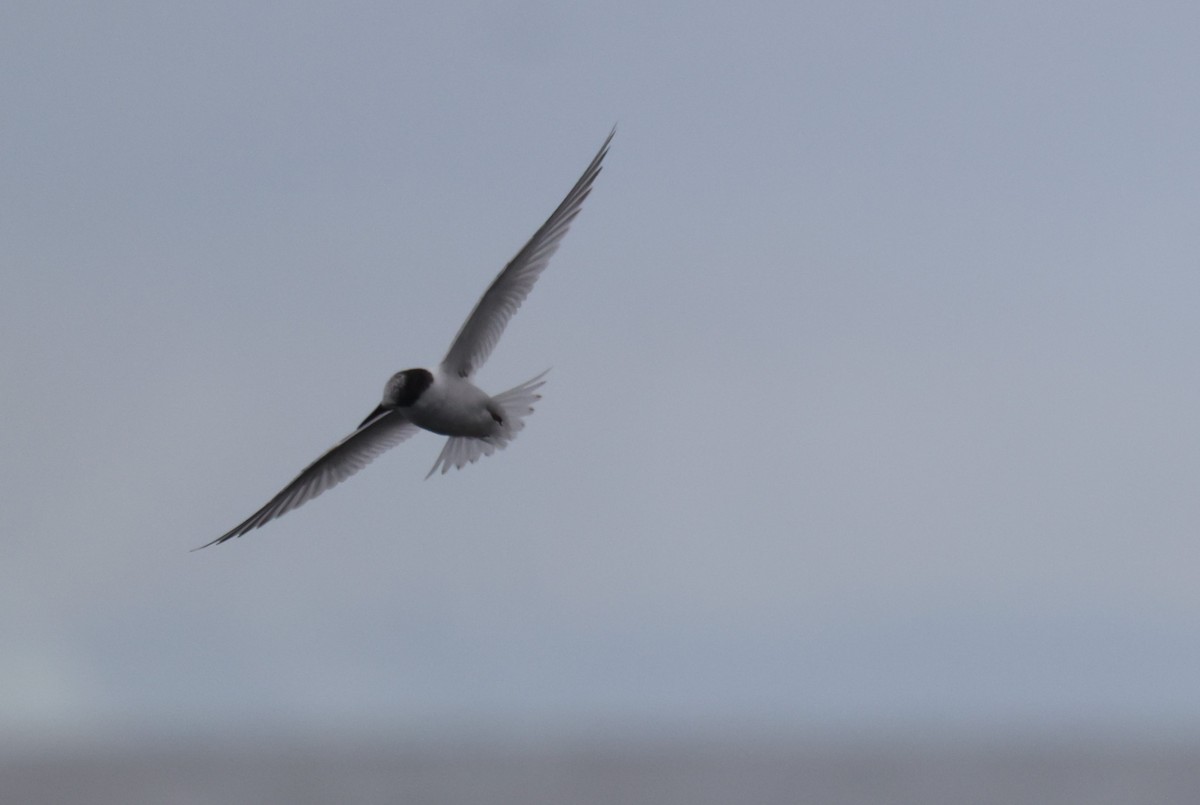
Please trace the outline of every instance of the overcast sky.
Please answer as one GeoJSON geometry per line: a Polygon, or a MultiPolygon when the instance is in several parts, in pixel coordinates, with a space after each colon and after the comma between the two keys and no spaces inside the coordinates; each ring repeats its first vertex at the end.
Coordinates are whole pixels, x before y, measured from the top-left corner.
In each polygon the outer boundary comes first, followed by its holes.
{"type": "Polygon", "coordinates": [[[1199,10],[1189,3],[930,3],[532,3],[7,4],[0,14],[0,418],[0,737],[126,729],[224,729],[266,724],[406,729],[485,723],[534,730],[566,724],[763,722],[798,728],[943,723],[1006,727],[1101,723],[1200,728],[1200,301],[1199,10]],[[541,404],[516,443],[466,470],[422,481],[443,440],[423,432],[335,490],[240,540],[190,554],[246,517],[374,407],[392,371],[437,363],[482,290],[568,191],[615,122],[619,128],[604,170],[574,227],[478,379],[494,393],[552,367],[541,404]]]}

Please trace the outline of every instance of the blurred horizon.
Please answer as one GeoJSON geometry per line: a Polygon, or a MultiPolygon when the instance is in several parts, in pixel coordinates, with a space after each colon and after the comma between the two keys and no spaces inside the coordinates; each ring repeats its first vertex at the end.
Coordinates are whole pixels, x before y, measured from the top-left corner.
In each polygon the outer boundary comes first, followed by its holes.
{"type": "Polygon", "coordinates": [[[749,800],[766,804],[816,800],[829,805],[885,802],[894,805],[964,802],[1009,803],[1051,801],[1065,805],[1136,801],[1144,805],[1183,805],[1193,800],[1200,776],[1195,760],[1200,741],[1126,736],[998,735],[827,735],[820,740],[759,732],[722,736],[620,734],[524,737],[441,734],[433,739],[297,735],[264,740],[262,735],[227,735],[218,739],[59,747],[49,752],[0,753],[0,770],[8,795],[27,805],[103,805],[166,799],[212,802],[395,802],[397,797],[428,802],[588,803],[614,801],[697,805],[749,800]]]}

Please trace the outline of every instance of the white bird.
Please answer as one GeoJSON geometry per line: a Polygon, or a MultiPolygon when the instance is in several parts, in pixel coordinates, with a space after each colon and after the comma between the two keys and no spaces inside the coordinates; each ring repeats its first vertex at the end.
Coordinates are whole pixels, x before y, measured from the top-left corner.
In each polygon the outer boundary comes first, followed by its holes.
{"type": "Polygon", "coordinates": [[[355,430],[322,455],[253,515],[203,548],[240,536],[298,507],[349,478],[387,450],[405,441],[420,428],[449,437],[426,478],[439,469],[460,468],[505,447],[524,426],[523,419],[531,413],[546,373],[492,397],[470,381],[489,356],[514,313],[525,300],[587,198],[615,132],[614,128],[578,181],[550,217],[497,276],[463,324],[441,364],[434,370],[415,368],[398,372],[386,382],[381,403],[355,430]]]}

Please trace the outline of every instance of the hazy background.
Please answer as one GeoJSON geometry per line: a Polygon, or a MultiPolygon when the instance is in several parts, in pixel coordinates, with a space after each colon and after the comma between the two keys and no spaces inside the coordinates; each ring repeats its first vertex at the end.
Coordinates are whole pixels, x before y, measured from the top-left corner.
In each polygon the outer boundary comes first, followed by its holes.
{"type": "Polygon", "coordinates": [[[903,735],[927,729],[1195,734],[1200,726],[1200,421],[1198,8],[1188,3],[741,3],[353,3],[57,4],[8,2],[0,13],[0,419],[0,740],[11,746],[92,736],[286,731],[294,737],[377,732],[403,736],[728,728],[903,735]],[[341,487],[244,539],[189,554],[243,519],[374,407],[391,372],[437,362],[479,294],[570,188],[614,122],[620,125],[604,170],[575,227],[478,379],[496,392],[553,366],[539,411],[512,447],[465,470],[422,482],[442,440],[422,433],[341,487]]]}

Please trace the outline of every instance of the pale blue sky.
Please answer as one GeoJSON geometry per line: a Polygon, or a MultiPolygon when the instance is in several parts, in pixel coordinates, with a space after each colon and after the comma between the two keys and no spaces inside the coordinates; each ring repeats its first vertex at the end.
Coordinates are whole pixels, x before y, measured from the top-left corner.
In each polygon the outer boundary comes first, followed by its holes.
{"type": "Polygon", "coordinates": [[[1198,10],[1187,4],[1043,3],[673,4],[508,4],[8,4],[0,14],[0,366],[3,372],[0,530],[0,732],[5,736],[121,729],[220,729],[258,724],[408,729],[483,722],[532,729],[638,720],[889,728],[899,724],[1200,726],[1200,542],[1200,350],[1198,10]],[[563,197],[615,121],[620,126],[605,168],[577,223],[479,378],[495,392],[553,366],[540,408],[511,448],[464,471],[422,482],[441,440],[421,434],[329,494],[237,542],[189,554],[240,521],[372,409],[392,371],[437,362],[486,284],[563,197]]]}

